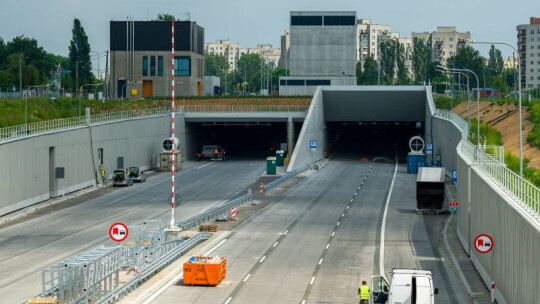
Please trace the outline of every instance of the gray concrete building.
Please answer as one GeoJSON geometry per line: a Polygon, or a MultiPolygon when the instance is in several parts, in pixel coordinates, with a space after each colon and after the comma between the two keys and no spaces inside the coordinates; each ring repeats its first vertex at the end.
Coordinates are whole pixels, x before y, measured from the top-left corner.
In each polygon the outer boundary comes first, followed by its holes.
{"type": "Polygon", "coordinates": [[[412,38],[418,38],[425,42],[428,47],[432,50],[432,60],[435,62],[444,62],[448,58],[455,55],[461,47],[469,44],[469,42],[459,43],[460,40],[469,39],[471,38],[470,32],[457,32],[456,27],[454,26],[439,26],[435,32],[412,33],[412,38]]]}
{"type": "Polygon", "coordinates": [[[352,11],[318,12],[290,12],[290,44],[288,61],[291,76],[280,77],[280,95],[312,95],[315,91],[316,87],[320,85],[356,85],[356,12],[352,11]]]}
{"type": "Polygon", "coordinates": [[[517,25],[518,36],[517,34],[518,42],[518,47],[521,63],[520,62],[521,74],[521,78],[520,82],[522,88],[530,89],[535,88],[540,88],[540,18],[531,17],[529,24],[517,25]]]}
{"type": "MultiPolygon", "coordinates": [[[[171,70],[172,66],[171,53],[171,22],[165,21],[110,21],[111,76],[110,80],[113,99],[171,96],[171,70]]],[[[175,96],[202,96],[204,68],[204,28],[191,21],[176,21],[175,26],[175,96]]]]}

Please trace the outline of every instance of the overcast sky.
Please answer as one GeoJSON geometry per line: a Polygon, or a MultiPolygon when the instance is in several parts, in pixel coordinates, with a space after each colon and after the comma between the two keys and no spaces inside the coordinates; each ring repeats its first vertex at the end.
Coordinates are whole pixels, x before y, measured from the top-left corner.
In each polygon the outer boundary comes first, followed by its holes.
{"type": "MultiPolygon", "coordinates": [[[[457,26],[457,31],[470,31],[474,40],[483,40],[504,41],[515,45],[517,41],[516,24],[528,24],[531,16],[540,17],[540,0],[516,0],[512,1],[492,0],[398,0],[375,1],[353,0],[84,0],[0,0],[0,37],[7,41],[19,35],[35,38],[46,51],[67,56],[73,19],[79,17],[87,33],[92,50],[103,51],[109,49],[109,20],[125,20],[128,15],[132,16],[137,20],[155,19],[158,13],[170,13],[181,19],[187,18],[186,12],[190,13],[191,20],[205,28],[205,41],[211,42],[217,39],[229,39],[246,47],[252,47],[262,43],[270,43],[280,48],[280,36],[289,26],[289,11],[300,10],[349,10],[358,12],[356,17],[370,19],[375,23],[391,25],[392,32],[399,32],[402,37],[410,37],[412,32],[435,31],[437,26],[457,26]]],[[[513,53],[509,48],[501,47],[504,56],[509,56],[513,53]]],[[[487,56],[485,47],[481,52],[487,56]]]]}

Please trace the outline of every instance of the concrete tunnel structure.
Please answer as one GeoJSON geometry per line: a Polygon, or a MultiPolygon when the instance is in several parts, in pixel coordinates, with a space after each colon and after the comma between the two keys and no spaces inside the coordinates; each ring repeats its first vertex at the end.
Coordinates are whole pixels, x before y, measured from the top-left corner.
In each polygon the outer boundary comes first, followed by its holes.
{"type": "MultiPolygon", "coordinates": [[[[379,129],[386,128],[400,133],[401,137],[386,143],[391,150],[396,140],[407,141],[414,135],[422,135],[427,143],[432,141],[430,132],[431,118],[435,110],[429,87],[419,86],[323,86],[317,89],[314,95],[306,118],[304,122],[287,171],[292,171],[300,168],[313,161],[323,159],[323,150],[330,151],[335,143],[335,136],[342,134],[335,129],[351,129],[351,127],[356,126],[358,141],[369,140],[375,144],[385,142],[384,136],[392,136],[390,131],[380,135],[374,134],[368,139],[364,139],[367,132],[375,132],[379,129]],[[310,140],[317,140],[319,146],[315,152],[311,151],[309,144],[310,140]],[[362,131],[358,126],[364,126],[362,131]]],[[[349,140],[356,141],[354,137],[348,137],[349,140]]]]}

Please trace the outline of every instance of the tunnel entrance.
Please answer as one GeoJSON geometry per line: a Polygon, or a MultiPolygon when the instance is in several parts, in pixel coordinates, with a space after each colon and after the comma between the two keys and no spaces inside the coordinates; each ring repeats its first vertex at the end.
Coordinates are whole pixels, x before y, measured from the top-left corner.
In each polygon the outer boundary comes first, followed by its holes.
{"type": "Polygon", "coordinates": [[[365,157],[370,160],[376,157],[385,157],[394,160],[394,146],[397,151],[399,162],[406,162],[407,154],[409,151],[409,141],[412,136],[424,134],[423,123],[419,125],[415,122],[326,122],[329,150],[329,158],[360,160],[365,157]]]}
{"type": "MultiPolygon", "coordinates": [[[[208,122],[186,123],[189,130],[196,131],[191,133],[192,141],[196,146],[198,151],[201,151],[203,145],[218,145],[223,147],[226,151],[228,159],[251,159],[262,160],[269,156],[275,156],[276,150],[280,150],[282,143],[287,143],[287,122],[255,122],[208,122]]],[[[295,142],[299,134],[295,131],[295,142]]]]}

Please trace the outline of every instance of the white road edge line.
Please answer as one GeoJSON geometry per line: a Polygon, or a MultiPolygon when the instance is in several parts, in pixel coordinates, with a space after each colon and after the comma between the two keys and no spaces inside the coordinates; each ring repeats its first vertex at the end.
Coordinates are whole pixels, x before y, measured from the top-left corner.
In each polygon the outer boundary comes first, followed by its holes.
{"type": "Polygon", "coordinates": [[[196,168],[198,170],[205,167],[210,165],[214,163],[215,162],[211,162],[209,163],[204,165],[196,168]]]}
{"type": "Polygon", "coordinates": [[[204,254],[204,256],[208,256],[224,243],[228,240],[226,238],[222,240],[212,248],[204,254]]]}
{"type": "Polygon", "coordinates": [[[383,215],[383,219],[381,227],[381,237],[380,246],[379,265],[379,269],[380,275],[388,281],[388,280],[385,275],[384,266],[385,236],[385,228],[388,210],[389,204],[391,197],[396,176],[397,172],[398,165],[397,156],[397,152],[396,155],[396,160],[395,165],[394,172],[388,195],[385,205],[385,209],[383,215]]]}
{"type": "Polygon", "coordinates": [[[263,256],[260,261],[261,264],[264,260],[265,260],[266,256],[263,256]]]}
{"type": "Polygon", "coordinates": [[[228,304],[232,299],[232,297],[229,297],[225,303],[223,304],[228,304]]]}
{"type": "Polygon", "coordinates": [[[313,276],[310,282],[310,285],[313,285],[315,278],[315,276],[313,276]]]}
{"type": "Polygon", "coordinates": [[[243,281],[244,282],[245,282],[250,278],[251,274],[248,274],[243,281]]]}

